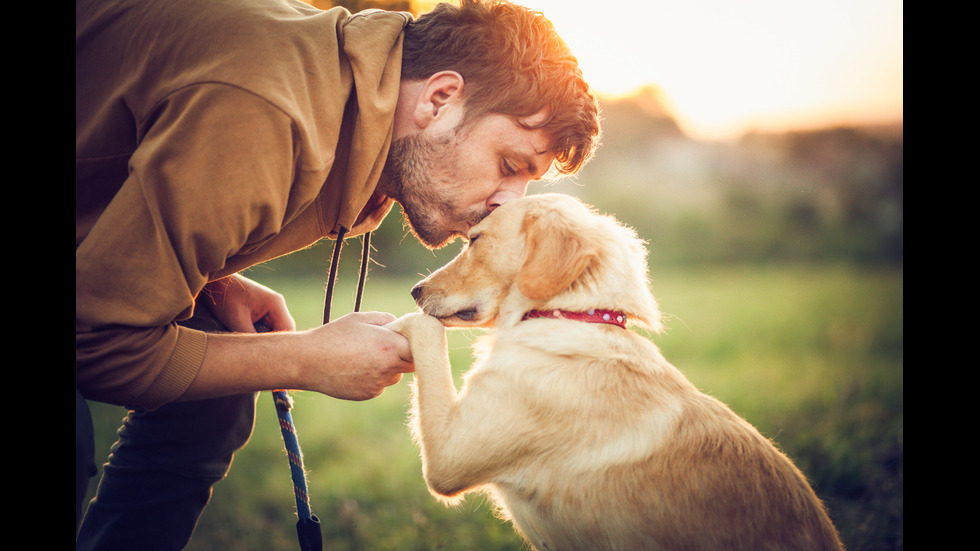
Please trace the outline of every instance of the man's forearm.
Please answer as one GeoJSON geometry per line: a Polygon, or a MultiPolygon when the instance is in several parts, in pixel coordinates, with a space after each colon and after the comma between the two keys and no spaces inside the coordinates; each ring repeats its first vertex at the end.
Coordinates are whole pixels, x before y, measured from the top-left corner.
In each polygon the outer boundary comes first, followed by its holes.
{"type": "Polygon", "coordinates": [[[180,400],[192,400],[274,389],[308,390],[347,400],[366,400],[381,394],[385,388],[400,381],[403,373],[414,371],[407,339],[382,326],[394,320],[391,314],[371,312],[350,314],[326,325],[300,332],[290,331],[255,334],[209,334],[206,352],[200,371],[180,400]]]}
{"type": "Polygon", "coordinates": [[[180,399],[181,401],[211,398],[267,390],[301,388],[306,385],[300,383],[298,358],[302,347],[303,334],[294,332],[279,332],[258,334],[230,333],[208,333],[207,349],[198,375],[180,399]]]}

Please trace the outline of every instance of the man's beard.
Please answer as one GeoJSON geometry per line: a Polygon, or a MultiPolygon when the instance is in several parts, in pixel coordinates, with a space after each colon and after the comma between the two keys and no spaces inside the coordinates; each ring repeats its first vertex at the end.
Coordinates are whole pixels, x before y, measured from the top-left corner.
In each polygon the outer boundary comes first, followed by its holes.
{"type": "MultiPolygon", "coordinates": [[[[464,214],[448,194],[450,190],[445,188],[441,193],[433,188],[433,179],[441,175],[453,179],[456,172],[454,163],[458,141],[458,133],[435,143],[418,134],[401,138],[393,142],[381,178],[385,193],[400,203],[411,232],[428,248],[438,249],[455,240],[460,233],[443,225],[459,221],[464,214]],[[447,171],[447,166],[454,169],[447,171]]],[[[483,213],[468,222],[474,225],[488,213],[483,213]]]]}

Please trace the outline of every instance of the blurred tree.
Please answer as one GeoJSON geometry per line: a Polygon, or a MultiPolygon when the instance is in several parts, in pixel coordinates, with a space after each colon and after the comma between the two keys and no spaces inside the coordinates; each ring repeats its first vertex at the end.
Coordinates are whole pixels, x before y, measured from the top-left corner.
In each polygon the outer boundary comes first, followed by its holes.
{"type": "Polygon", "coordinates": [[[615,132],[606,132],[603,136],[603,146],[612,149],[641,149],[663,139],[685,138],[684,134],[667,104],[659,87],[649,85],[626,97],[617,99],[600,97],[604,127],[615,128],[615,132]]]}

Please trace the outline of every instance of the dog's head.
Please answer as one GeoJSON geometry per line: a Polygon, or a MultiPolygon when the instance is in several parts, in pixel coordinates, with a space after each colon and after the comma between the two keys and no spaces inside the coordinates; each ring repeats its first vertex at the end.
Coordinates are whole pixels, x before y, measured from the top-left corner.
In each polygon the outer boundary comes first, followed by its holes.
{"type": "Polygon", "coordinates": [[[661,326],[659,309],[650,291],[647,276],[646,249],[633,231],[607,216],[599,215],[574,197],[558,194],[543,194],[512,201],[498,208],[469,232],[467,246],[449,263],[418,283],[411,292],[422,310],[453,327],[508,326],[518,323],[526,312],[535,309],[566,309],[570,310],[607,309],[625,312],[631,321],[659,331],[661,326]]]}

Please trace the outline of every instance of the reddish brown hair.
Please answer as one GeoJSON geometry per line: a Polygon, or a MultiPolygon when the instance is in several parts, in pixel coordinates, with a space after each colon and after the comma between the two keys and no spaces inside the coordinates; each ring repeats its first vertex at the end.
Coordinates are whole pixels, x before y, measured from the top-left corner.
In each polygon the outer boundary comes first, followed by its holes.
{"type": "Polygon", "coordinates": [[[584,79],[576,58],[543,14],[503,0],[461,0],[460,7],[443,2],[430,12],[420,15],[405,31],[402,78],[413,80],[426,79],[437,71],[450,70],[458,72],[465,81],[466,121],[471,121],[486,113],[496,113],[523,118],[547,109],[550,116],[535,128],[542,128],[551,136],[556,157],[556,168],[563,174],[573,174],[591,157],[599,141],[600,130],[597,98],[584,79]]]}

